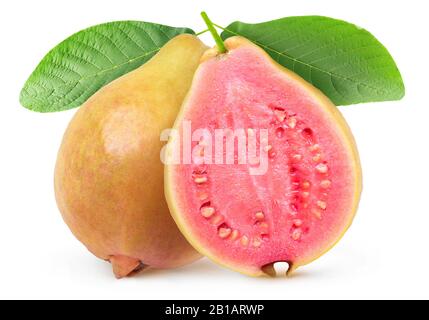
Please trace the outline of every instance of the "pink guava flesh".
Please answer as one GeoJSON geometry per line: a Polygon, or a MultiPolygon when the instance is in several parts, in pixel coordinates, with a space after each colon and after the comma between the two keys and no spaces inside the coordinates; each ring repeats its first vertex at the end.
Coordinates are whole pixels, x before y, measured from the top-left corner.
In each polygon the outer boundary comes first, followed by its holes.
{"type": "Polygon", "coordinates": [[[239,164],[238,143],[236,139],[234,164],[203,164],[197,155],[193,164],[168,165],[166,178],[169,182],[167,196],[176,221],[187,238],[198,250],[224,265],[248,274],[257,275],[267,266],[283,261],[295,266],[306,264],[321,255],[336,243],[350,224],[354,214],[359,184],[359,163],[354,154],[354,142],[348,139],[349,130],[343,119],[330,103],[319,99],[321,94],[303,80],[279,67],[253,45],[243,45],[231,50],[227,54],[211,58],[202,63],[195,76],[190,93],[176,124],[183,140],[183,128],[185,121],[189,121],[193,132],[197,129],[207,129],[212,138],[212,145],[208,147],[206,137],[192,143],[193,152],[202,157],[212,152],[212,160],[219,151],[214,149],[215,141],[215,129],[242,129],[249,141],[255,137],[258,156],[265,152],[268,166],[265,174],[251,174],[251,169],[261,167],[262,157],[248,158],[245,164],[239,164]],[[268,140],[263,140],[261,133],[264,129],[268,130],[268,140]]]}

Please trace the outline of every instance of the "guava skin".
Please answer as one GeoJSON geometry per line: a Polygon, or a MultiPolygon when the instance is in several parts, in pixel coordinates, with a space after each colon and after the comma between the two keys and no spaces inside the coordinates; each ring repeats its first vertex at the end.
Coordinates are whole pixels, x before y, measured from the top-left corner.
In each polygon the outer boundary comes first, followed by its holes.
{"type": "MultiPolygon", "coordinates": [[[[244,130],[246,137],[253,136],[263,129],[268,131],[266,150],[270,167],[264,175],[250,176],[250,169],[255,163],[237,164],[170,164],[165,166],[165,194],[172,216],[187,239],[199,252],[221,265],[250,276],[275,275],[274,263],[286,261],[289,265],[288,275],[299,267],[313,261],[328,251],[339,241],[350,226],[357,210],[362,187],[362,179],[359,155],[353,136],[345,120],[333,103],[316,88],[294,73],[278,64],[263,50],[248,40],[241,37],[231,37],[224,42],[228,52],[223,54],[216,48],[206,51],[195,74],[192,85],[173,128],[181,132],[185,122],[191,122],[193,128],[206,128],[213,137],[215,129],[244,130]]],[[[200,156],[204,155],[207,142],[199,140],[194,143],[200,156]]],[[[167,152],[174,153],[176,145],[169,143],[167,152]]]]}
{"type": "Polygon", "coordinates": [[[207,48],[199,39],[191,35],[180,35],[168,42],[148,63],[105,86],[87,101],[77,112],[66,131],[58,156],[55,172],[55,191],[57,203],[65,221],[73,233],[94,255],[111,263],[116,277],[121,278],[145,267],[164,268],[178,267],[196,261],[200,256],[188,243],[178,229],[170,215],[163,193],[163,165],[160,160],[160,151],[164,143],[159,140],[161,131],[172,126],[203,53],[207,48]]]}

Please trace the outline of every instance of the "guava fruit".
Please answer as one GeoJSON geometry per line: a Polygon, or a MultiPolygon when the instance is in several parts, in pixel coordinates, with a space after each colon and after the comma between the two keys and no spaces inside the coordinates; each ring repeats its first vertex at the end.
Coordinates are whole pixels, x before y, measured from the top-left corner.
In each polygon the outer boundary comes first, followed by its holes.
{"type": "Polygon", "coordinates": [[[288,262],[288,274],[300,266],[310,263],[327,251],[339,240],[351,224],[357,208],[361,191],[361,171],[358,153],[351,131],[339,111],[321,92],[294,73],[276,63],[260,48],[244,38],[232,37],[225,41],[227,52],[223,55],[215,48],[205,53],[175,124],[177,135],[167,146],[168,162],[165,169],[165,189],[167,201],[175,221],[189,242],[201,253],[224,266],[251,276],[275,275],[274,262],[288,262]],[[238,146],[243,135],[245,139],[244,149],[247,149],[244,160],[238,146]],[[188,138],[192,161],[184,161],[187,153],[184,147],[188,138]],[[232,139],[233,152],[228,154],[228,138],[232,139]],[[257,153],[248,153],[251,145],[255,146],[257,153]],[[180,161],[170,161],[178,153],[180,161]]]}
{"type": "Polygon", "coordinates": [[[115,275],[119,278],[126,276],[146,266],[157,268],[168,268],[180,266],[198,259],[200,255],[192,248],[181,234],[170,215],[163,193],[163,165],[160,159],[160,151],[163,145],[160,139],[161,130],[172,126],[185,96],[190,86],[194,72],[206,47],[199,39],[191,35],[180,35],[168,42],[149,62],[109,84],[95,94],[79,109],[66,131],[58,156],[55,173],[55,188],[57,203],[64,219],[76,237],[96,256],[111,262],[115,275]]]}

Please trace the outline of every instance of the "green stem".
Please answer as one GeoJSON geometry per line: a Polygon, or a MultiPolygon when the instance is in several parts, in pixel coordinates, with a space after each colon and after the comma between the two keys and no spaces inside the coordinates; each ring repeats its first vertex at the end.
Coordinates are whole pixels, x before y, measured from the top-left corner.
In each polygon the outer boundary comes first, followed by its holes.
{"type": "Polygon", "coordinates": [[[229,31],[227,29],[215,23],[213,23],[214,26],[224,31],[229,31]]]}
{"type": "Polygon", "coordinates": [[[209,29],[206,29],[202,31],[195,34],[197,36],[199,36],[209,31],[209,29]]]}
{"type": "Polygon", "coordinates": [[[216,43],[217,46],[220,53],[225,53],[228,51],[227,50],[222,39],[215,29],[214,25],[206,13],[205,11],[201,12],[201,15],[205,22],[216,43]]]}

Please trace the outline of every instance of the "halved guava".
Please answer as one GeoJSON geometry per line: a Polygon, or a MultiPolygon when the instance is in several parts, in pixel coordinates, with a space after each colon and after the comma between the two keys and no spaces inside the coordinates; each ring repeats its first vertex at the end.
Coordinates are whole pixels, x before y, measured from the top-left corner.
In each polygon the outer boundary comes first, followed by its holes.
{"type": "Polygon", "coordinates": [[[287,262],[291,271],[314,260],[330,249],[341,237],[351,224],[357,208],[361,191],[361,171],[358,154],[352,134],[340,112],[321,92],[292,72],[275,63],[263,50],[244,38],[232,37],[225,41],[228,52],[221,55],[215,48],[206,52],[196,73],[190,90],[175,124],[180,143],[171,140],[166,153],[170,155],[180,150],[180,163],[166,164],[165,179],[166,198],[174,219],[189,242],[200,252],[220,264],[243,273],[256,276],[273,273],[275,262],[287,262]],[[193,157],[191,162],[187,163],[186,139],[191,139],[184,127],[192,127],[192,134],[200,129],[201,137],[190,143],[193,157]],[[245,136],[246,158],[243,162],[240,133],[245,136]],[[232,154],[228,154],[228,137],[232,137],[234,147],[232,154]],[[216,145],[216,132],[223,131],[222,142],[216,145]],[[256,154],[250,152],[250,141],[255,141],[256,154]]]}

